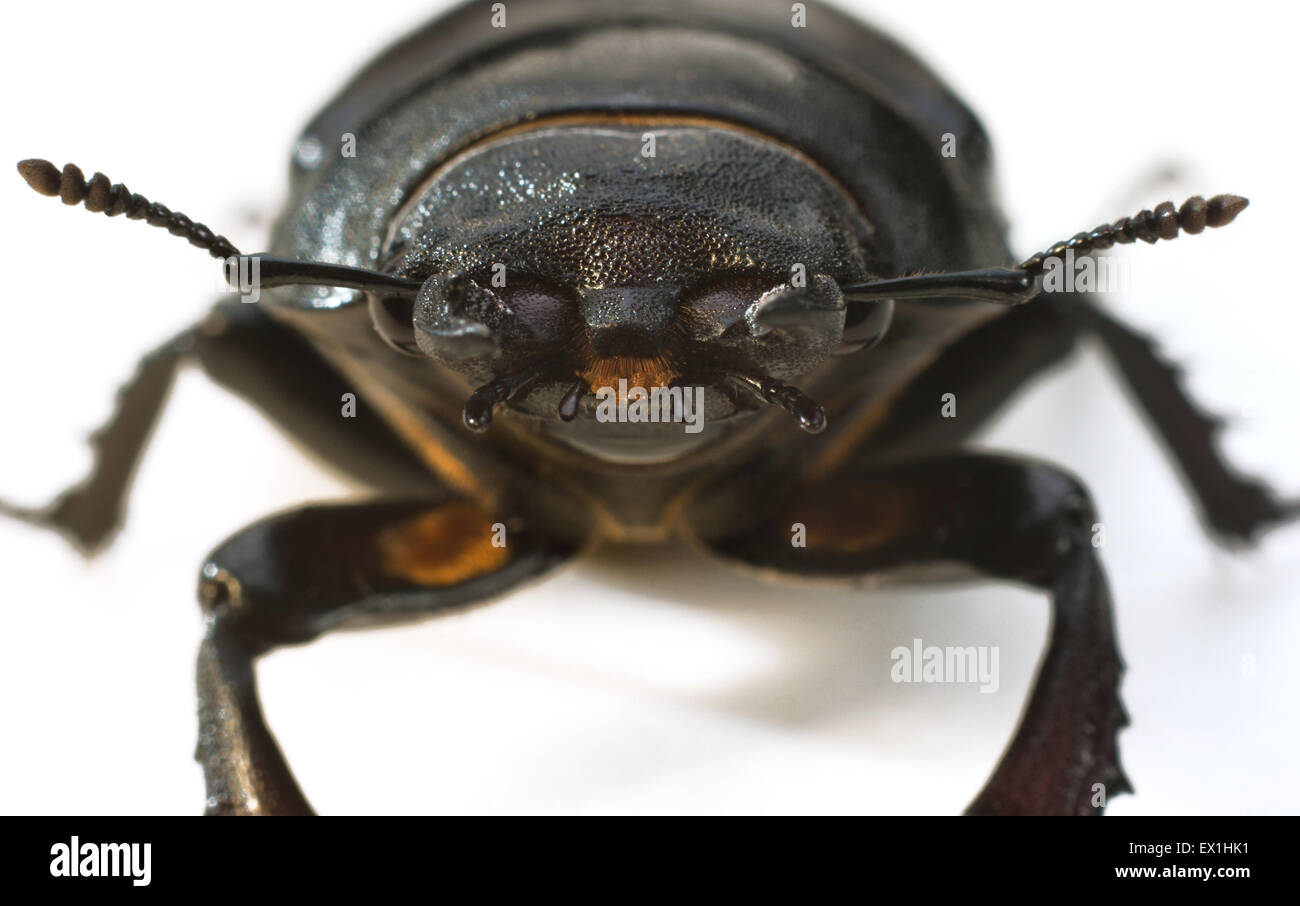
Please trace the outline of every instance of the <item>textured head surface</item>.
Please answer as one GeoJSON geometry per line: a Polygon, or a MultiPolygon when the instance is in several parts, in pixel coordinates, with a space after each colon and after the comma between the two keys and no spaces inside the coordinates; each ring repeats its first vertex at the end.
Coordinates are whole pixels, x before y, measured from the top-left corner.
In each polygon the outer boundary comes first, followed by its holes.
{"type": "MultiPolygon", "coordinates": [[[[659,459],[717,437],[714,431],[691,437],[666,424],[611,425],[594,418],[595,401],[585,395],[569,425],[556,418],[558,399],[579,377],[597,394],[602,386],[665,386],[732,369],[747,374],[794,377],[813,371],[837,344],[845,313],[836,282],[860,279],[866,272],[872,229],[849,195],[822,169],[793,148],[730,124],[704,120],[665,122],[663,118],[585,117],[533,125],[474,145],[438,168],[399,213],[384,252],[385,268],[428,282],[415,318],[422,350],[479,385],[538,363],[550,372],[510,405],[516,413],[542,421],[550,434],[598,455],[659,459]],[[803,304],[820,306],[813,329],[796,334],[759,328],[750,317],[761,298],[789,282],[794,267],[814,286],[803,304]],[[466,320],[488,329],[498,342],[492,353],[463,352],[466,320]],[[462,275],[475,283],[471,294],[452,304],[447,275],[462,275]]],[[[755,409],[711,388],[702,400],[711,423],[755,409]]]]}
{"type": "Polygon", "coordinates": [[[488,277],[493,264],[503,264],[509,273],[542,279],[577,290],[668,284],[686,289],[719,277],[746,274],[784,279],[794,262],[845,281],[862,277],[872,229],[850,199],[826,174],[801,155],[768,139],[732,127],[603,125],[595,123],[526,130],[475,146],[440,168],[399,216],[383,258],[402,273],[420,278],[438,270],[461,270],[478,279],[488,277]]]}

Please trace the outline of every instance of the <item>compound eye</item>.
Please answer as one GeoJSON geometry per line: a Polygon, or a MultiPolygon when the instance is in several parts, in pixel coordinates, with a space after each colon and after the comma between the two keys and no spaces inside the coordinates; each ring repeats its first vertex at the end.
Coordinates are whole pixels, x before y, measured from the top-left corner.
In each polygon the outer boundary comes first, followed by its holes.
{"type": "Polygon", "coordinates": [[[888,330],[891,323],[894,309],[894,301],[890,299],[876,301],[851,303],[849,307],[841,343],[834,351],[833,355],[848,355],[868,350],[881,340],[888,330]]]}
{"type": "Polygon", "coordinates": [[[747,311],[772,285],[771,279],[744,277],[732,277],[707,286],[687,297],[685,308],[691,330],[697,339],[716,338],[743,321],[747,311]]]}
{"type": "Polygon", "coordinates": [[[529,277],[512,277],[504,286],[491,290],[499,300],[530,334],[538,338],[568,336],[571,332],[571,324],[576,316],[576,302],[571,292],[542,280],[529,277]]]}
{"type": "Polygon", "coordinates": [[[414,318],[414,299],[369,294],[368,306],[374,327],[381,337],[390,347],[404,354],[417,357],[422,357],[415,340],[414,318]]]}

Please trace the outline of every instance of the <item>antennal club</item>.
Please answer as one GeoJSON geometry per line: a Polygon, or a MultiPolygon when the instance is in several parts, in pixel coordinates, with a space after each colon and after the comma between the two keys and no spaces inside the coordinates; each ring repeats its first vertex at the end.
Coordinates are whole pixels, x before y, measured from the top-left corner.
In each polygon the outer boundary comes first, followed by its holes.
{"type": "Polygon", "coordinates": [[[1190,198],[1178,209],[1170,202],[1079,234],[1029,258],[1015,268],[992,268],[970,271],[912,275],[873,281],[841,287],[849,306],[889,299],[964,298],[1015,306],[1028,301],[1038,293],[1034,280],[1044,273],[1047,260],[1072,251],[1082,254],[1111,248],[1116,243],[1127,244],[1139,239],[1148,243],[1176,238],[1180,233],[1198,234],[1208,227],[1216,228],[1230,224],[1249,203],[1245,197],[1222,193],[1207,200],[1198,195],[1190,198]]]}
{"type": "Polygon", "coordinates": [[[1152,210],[1146,209],[1133,216],[1100,226],[1089,232],[1078,233],[1070,239],[1058,243],[1024,261],[1019,267],[1031,276],[1042,275],[1047,259],[1064,255],[1067,250],[1083,253],[1111,248],[1115,243],[1129,244],[1139,239],[1154,244],[1158,239],[1173,240],[1182,232],[1195,235],[1207,227],[1216,228],[1230,224],[1249,204],[1248,198],[1230,194],[1220,194],[1206,200],[1200,196],[1191,197],[1176,210],[1172,202],[1164,202],[1152,210]]]}
{"type": "Polygon", "coordinates": [[[240,263],[231,259],[244,258],[257,264],[258,286],[266,288],[290,285],[319,285],[380,292],[387,296],[415,298],[422,285],[420,281],[362,268],[262,255],[245,256],[224,236],[217,235],[208,227],[130,190],[122,183],[114,183],[98,171],[88,181],[79,167],[70,163],[60,169],[45,159],[26,159],[17,164],[18,172],[32,189],[46,196],[57,196],[67,205],[82,204],[87,210],[113,217],[124,213],[128,219],[144,220],[150,225],[164,228],[217,258],[227,261],[227,281],[235,285],[240,263]]]}
{"type": "Polygon", "coordinates": [[[217,235],[208,227],[130,190],[122,183],[113,184],[104,174],[97,172],[87,182],[81,169],[70,163],[60,170],[48,160],[28,159],[17,163],[17,170],[31,188],[45,196],[58,196],[67,205],[84,204],[87,210],[113,217],[124,213],[128,219],[144,219],[149,225],[165,228],[174,235],[183,237],[193,245],[208,252],[214,258],[223,259],[240,255],[239,250],[223,236],[217,235]]]}

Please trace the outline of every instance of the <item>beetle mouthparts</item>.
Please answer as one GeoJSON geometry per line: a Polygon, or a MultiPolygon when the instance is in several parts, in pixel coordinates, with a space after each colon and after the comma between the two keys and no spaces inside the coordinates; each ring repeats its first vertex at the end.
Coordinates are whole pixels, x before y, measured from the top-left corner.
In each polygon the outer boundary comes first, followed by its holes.
{"type": "MultiPolygon", "coordinates": [[[[828,422],[822,406],[797,388],[764,375],[757,376],[731,370],[701,374],[690,378],[679,376],[670,381],[670,386],[681,386],[697,380],[736,401],[737,384],[765,403],[775,405],[794,416],[803,430],[811,434],[818,434],[825,430],[828,422]]],[[[553,368],[545,364],[537,364],[510,372],[476,389],[466,402],[463,411],[463,422],[474,433],[484,433],[490,428],[495,407],[509,402],[528,390],[541,378],[558,376],[553,368]]],[[[582,397],[592,389],[586,377],[579,376],[568,388],[558,402],[556,413],[563,422],[570,422],[576,417],[582,397]]]]}
{"type": "Polygon", "coordinates": [[[586,379],[579,379],[572,384],[562,397],[557,407],[557,415],[563,421],[568,422],[573,420],[576,416],[579,403],[582,397],[589,388],[586,379]]]}
{"type": "Polygon", "coordinates": [[[548,365],[531,365],[506,374],[476,389],[466,402],[463,411],[463,421],[467,428],[476,433],[484,433],[490,428],[494,408],[498,405],[509,401],[550,371],[548,365]]]}
{"type": "MultiPolygon", "coordinates": [[[[699,380],[734,399],[736,385],[742,386],[754,396],[766,403],[775,405],[794,416],[803,430],[811,434],[818,434],[825,430],[828,423],[822,406],[797,388],[765,375],[753,375],[733,370],[726,370],[701,374],[689,380],[699,380]]],[[[688,379],[680,378],[672,382],[678,385],[688,383],[688,379]]]]}
{"type": "Polygon", "coordinates": [[[726,376],[740,383],[767,403],[776,405],[795,417],[802,429],[811,434],[818,434],[825,430],[827,421],[823,407],[797,388],[766,376],[756,377],[730,372],[726,376]]]}

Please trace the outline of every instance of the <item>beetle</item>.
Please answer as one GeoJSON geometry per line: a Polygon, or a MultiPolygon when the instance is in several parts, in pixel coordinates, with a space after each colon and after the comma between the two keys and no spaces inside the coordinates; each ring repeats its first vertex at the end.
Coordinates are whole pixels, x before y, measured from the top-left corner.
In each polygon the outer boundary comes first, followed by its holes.
{"type": "MultiPolygon", "coordinates": [[[[205,662],[235,672],[208,680],[205,759],[214,811],[306,806],[286,776],[261,793],[230,786],[230,743],[271,746],[261,726],[213,727],[214,700],[252,686],[232,647],[303,641],[323,625],[240,627],[247,605],[252,563],[226,561],[281,534],[306,546],[314,519],[357,520],[357,532],[374,532],[381,562],[427,581],[384,597],[385,607],[409,598],[455,605],[605,537],[643,539],[677,528],[735,559],[807,573],[860,573],[880,564],[866,556],[933,559],[917,538],[876,554],[863,545],[873,526],[827,541],[826,524],[852,525],[833,505],[902,499],[962,478],[994,496],[952,494],[973,507],[1003,494],[1053,492],[1074,522],[1087,522],[1082,490],[1055,472],[1007,462],[918,460],[934,470],[873,473],[868,466],[953,448],[980,420],[938,421],[935,390],[956,386],[964,401],[982,391],[942,370],[980,371],[973,365],[1018,339],[1043,361],[1018,360],[1011,374],[989,375],[989,388],[1019,381],[1058,358],[1084,329],[1120,349],[1135,336],[1082,300],[998,306],[985,297],[1022,303],[1031,272],[1014,268],[986,185],[979,127],[947,90],[879,36],[815,6],[806,30],[791,30],[788,7],[740,22],[724,8],[662,9],[663,46],[706,75],[717,97],[656,95],[648,67],[610,85],[605,67],[591,85],[556,84],[550,100],[536,97],[537,74],[574,40],[609,61],[608,19],[631,14],[556,4],[510,10],[510,27],[493,32],[482,7],[458,11],[406,47],[424,65],[455,73],[476,52],[522,70],[479,69],[479,84],[410,66],[399,50],[367,72],[307,129],[291,206],[268,256],[254,257],[268,291],[280,280],[325,280],[379,292],[308,289],[268,293],[268,305],[225,304],[201,328],[159,351],[125,400],[154,401],[171,368],[188,356],[252,397],[311,373],[314,398],[259,398],[289,426],[380,487],[447,495],[446,509],[415,516],[403,509],[308,512],[256,527],[213,554],[203,588],[214,619],[205,662]],[[578,391],[623,377],[653,385],[681,379],[708,386],[703,433],[602,422],[578,391]],[[467,100],[455,134],[429,123],[402,136],[385,135],[376,113],[394,98],[461,89],[509,99],[510,105],[467,100]],[[313,143],[343,122],[367,143],[417,141],[429,157],[408,168],[401,153],[309,165],[313,143]],[[642,222],[649,199],[654,220],[738,223],[767,258],[748,264],[748,250],[711,249],[708,236],[670,230],[659,247],[642,222]],[[797,59],[808,69],[798,86],[806,120],[791,122],[789,94],[765,113],[739,109],[780,80],[757,85],[766,58],[797,59]],[[467,578],[414,555],[427,546],[469,537],[499,523],[510,542],[466,556],[467,578]],[[606,276],[599,261],[565,261],[565,236],[586,228],[580,248],[614,250],[651,243],[639,270],[606,276]],[[518,166],[528,156],[584,209],[614,210],[590,223],[547,219],[555,200],[518,166]],[[512,166],[517,177],[496,189],[523,192],[505,218],[493,220],[467,189],[512,166]],[[544,351],[586,340],[593,350],[561,380],[527,370],[544,351]],[[842,123],[824,111],[855,79],[875,85],[879,96],[853,91],[866,122],[842,123]],[[665,362],[642,348],[687,325],[707,355],[677,351],[665,362]],[[722,159],[769,173],[748,186],[733,186],[702,163],[722,159]],[[764,209],[770,204],[802,224],[795,248],[779,229],[760,236],[764,209]],[[341,198],[357,186],[388,199],[370,212],[344,212],[341,198]],[[939,138],[948,133],[965,149],[946,175],[937,175],[939,138]],[[563,477],[610,462],[596,494],[563,477]],[[389,278],[293,264],[285,259],[360,264],[389,278]],[[356,420],[340,421],[337,400],[350,387],[365,401],[356,420]],[[681,178],[689,188],[656,198],[651,179],[681,178]],[[645,487],[657,472],[664,487],[691,483],[691,494],[673,496],[645,487]],[[785,408],[819,435],[806,436],[758,398],[785,408]],[[885,151],[853,135],[871,127],[897,145],[885,151]],[[701,247],[725,263],[682,262],[682,253],[701,247]],[[431,594],[428,579],[457,576],[446,595],[431,594]],[[672,496],[673,520],[643,511],[672,496]],[[808,547],[788,543],[795,524],[808,528],[808,547]],[[460,424],[482,427],[503,402],[488,433],[472,437],[460,424]],[[504,263],[507,283],[493,293],[492,266],[504,263]],[[784,486],[799,510],[762,492],[784,486]],[[791,286],[792,265],[803,264],[810,283],[791,286]],[[809,487],[793,477],[807,468],[825,480],[809,487]],[[330,211],[345,222],[344,236],[325,229],[330,211]],[[588,493],[595,516],[573,505],[574,493],[588,493]],[[713,55],[730,40],[748,52],[713,55]],[[656,155],[642,154],[646,133],[656,138],[656,155]],[[448,489],[429,482],[431,465],[448,489]],[[467,222],[482,234],[456,233],[467,222]]],[[[1239,536],[1283,513],[1253,485],[1201,473],[1201,492],[1219,499],[1206,515],[1239,536]]],[[[90,547],[116,522],[117,499],[83,492],[48,512],[22,514],[60,524],[90,547]]],[[[125,193],[77,176],[31,164],[24,171],[38,187],[130,208],[125,193]]],[[[1158,210],[1152,230],[1229,216],[1241,202],[1158,210]]],[[[1205,468],[1208,436],[1193,420],[1189,432],[1166,427],[1189,469],[1205,468]]],[[[976,810],[1079,810],[1081,791],[1067,803],[981,795],[976,810]]],[[[971,565],[1014,580],[1042,567],[1034,540],[1005,574],[981,560],[971,565]]],[[[1019,510],[979,526],[979,535],[1015,536],[1019,510]]],[[[1180,393],[1144,399],[1154,414],[1185,414],[1180,393]]],[[[1090,781],[1122,785],[1106,751],[1090,781]]],[[[637,19],[642,40],[653,44],[655,27],[637,19]]],[[[125,442],[118,477],[137,451],[125,442]]],[[[673,80],[659,55],[653,76],[673,80]]],[[[111,467],[98,486],[116,490],[111,467]]],[[[1027,775],[1053,775],[1036,760],[1027,775]]],[[[184,232],[183,222],[145,213],[184,232]]]]}

